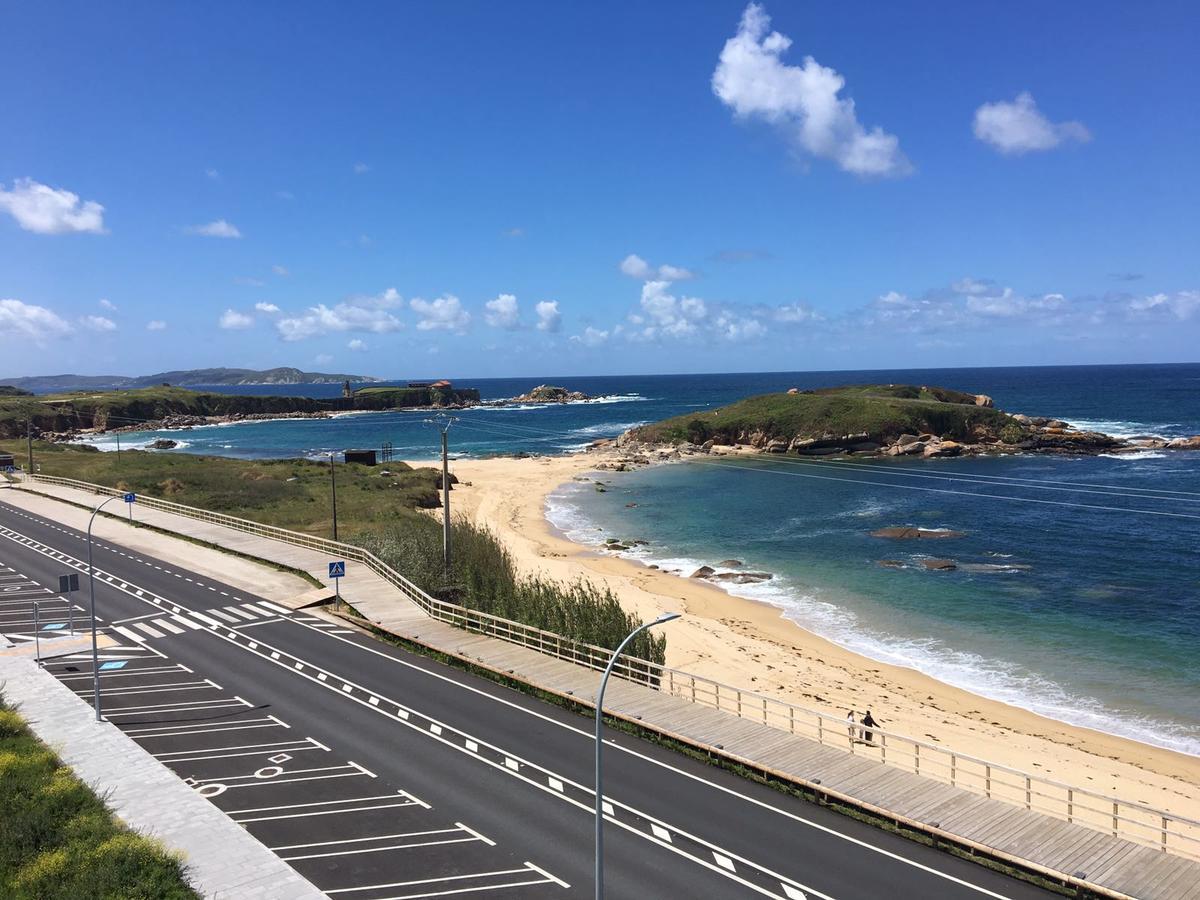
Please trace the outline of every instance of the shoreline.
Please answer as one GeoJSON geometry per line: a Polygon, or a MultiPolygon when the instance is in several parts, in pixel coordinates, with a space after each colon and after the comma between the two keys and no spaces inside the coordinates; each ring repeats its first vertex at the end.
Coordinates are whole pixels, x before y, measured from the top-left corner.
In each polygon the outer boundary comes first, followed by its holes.
{"type": "Polygon", "coordinates": [[[915,669],[882,662],[846,648],[787,619],[780,607],[725,591],[716,585],[649,568],[635,560],[607,554],[566,538],[546,517],[546,500],[556,488],[617,458],[613,451],[603,448],[582,453],[522,458],[459,459],[451,467],[460,480],[452,500],[454,512],[493,529],[509,549],[519,569],[567,581],[584,578],[611,588],[626,609],[647,620],[671,609],[685,614],[668,629],[668,665],[839,716],[870,708],[885,728],[1012,767],[1200,820],[1200,760],[1195,756],[1058,720],[942,682],[915,669]]]}

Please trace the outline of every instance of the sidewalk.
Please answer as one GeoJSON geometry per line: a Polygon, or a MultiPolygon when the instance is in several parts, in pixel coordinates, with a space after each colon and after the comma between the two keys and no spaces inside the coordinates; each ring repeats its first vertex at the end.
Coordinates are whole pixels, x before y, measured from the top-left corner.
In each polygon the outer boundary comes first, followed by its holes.
{"type": "MultiPolygon", "coordinates": [[[[1200,863],[937,781],[625,680],[612,679],[606,695],[605,712],[636,725],[916,830],[1105,896],[1149,900],[1200,900],[1200,863]]],[[[361,565],[348,563],[341,596],[378,629],[587,706],[593,705],[600,673],[499,639],[459,629],[433,619],[389,583],[361,565]]],[[[248,555],[300,568],[323,580],[328,560],[326,554],[162,511],[142,509],[142,521],[248,555]]],[[[153,539],[175,545],[166,551],[188,568],[195,568],[192,557],[215,552],[152,534],[153,539]]],[[[148,533],[115,520],[104,524],[110,538],[132,547],[148,533]]],[[[74,502],[90,502],[95,496],[74,488],[37,484],[35,489],[74,502]]],[[[66,521],[63,505],[26,494],[21,504],[37,505],[40,515],[66,521]]]]}
{"type": "Polygon", "coordinates": [[[0,657],[0,679],[6,698],[15,705],[40,739],[57,753],[124,823],[141,833],[157,839],[184,856],[187,880],[203,897],[218,900],[233,898],[272,900],[315,900],[326,896],[220,810],[198,794],[110,722],[95,723],[91,707],[67,687],[28,658],[0,657]]]}

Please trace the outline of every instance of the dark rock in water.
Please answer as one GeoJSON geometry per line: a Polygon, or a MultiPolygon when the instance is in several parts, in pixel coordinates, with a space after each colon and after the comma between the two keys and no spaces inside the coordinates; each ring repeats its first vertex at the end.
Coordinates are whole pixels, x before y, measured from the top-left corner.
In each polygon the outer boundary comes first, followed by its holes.
{"type": "Polygon", "coordinates": [[[745,564],[741,561],[736,559],[727,559],[718,563],[717,565],[722,568],[740,568],[745,564]]]}
{"type": "Polygon", "coordinates": [[[900,540],[929,539],[944,539],[961,538],[967,536],[964,532],[945,530],[928,529],[908,526],[882,528],[871,532],[871,536],[881,538],[900,540]]]}
{"type": "Polygon", "coordinates": [[[165,450],[172,449],[178,446],[177,442],[171,439],[159,438],[152,442],[148,445],[149,449],[160,450],[165,450]]]}
{"type": "Polygon", "coordinates": [[[882,567],[891,568],[904,568],[904,564],[902,560],[888,559],[882,559],[884,560],[879,560],[877,564],[882,567]]]}
{"type": "Polygon", "coordinates": [[[660,568],[657,564],[648,564],[647,568],[656,570],[660,568]]]}
{"type": "Polygon", "coordinates": [[[958,568],[957,564],[954,560],[946,559],[931,558],[922,560],[922,564],[926,569],[938,571],[945,571],[954,570],[958,568]]]}
{"type": "Polygon", "coordinates": [[[716,570],[709,566],[705,565],[694,571],[689,577],[692,578],[706,578],[714,574],[716,570]]]}
{"type": "Polygon", "coordinates": [[[625,508],[635,508],[639,505],[638,504],[634,502],[630,502],[625,504],[625,508]]]}
{"type": "Polygon", "coordinates": [[[761,572],[735,572],[733,573],[720,573],[707,576],[707,580],[718,582],[739,584],[758,583],[770,580],[774,577],[771,573],[761,572]]]}

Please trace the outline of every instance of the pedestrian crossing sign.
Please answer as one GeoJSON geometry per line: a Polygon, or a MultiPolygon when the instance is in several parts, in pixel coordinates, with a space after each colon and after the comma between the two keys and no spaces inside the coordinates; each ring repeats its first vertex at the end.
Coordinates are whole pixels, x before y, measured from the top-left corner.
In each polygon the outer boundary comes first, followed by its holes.
{"type": "Polygon", "coordinates": [[[345,561],[336,561],[328,563],[329,578],[333,579],[340,578],[345,576],[345,561]]]}

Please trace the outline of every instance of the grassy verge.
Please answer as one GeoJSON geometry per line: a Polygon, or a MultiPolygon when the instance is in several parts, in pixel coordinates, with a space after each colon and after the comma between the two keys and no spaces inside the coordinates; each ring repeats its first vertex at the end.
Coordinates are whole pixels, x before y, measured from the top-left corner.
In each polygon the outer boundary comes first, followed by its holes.
{"type": "MultiPolygon", "coordinates": [[[[127,490],[323,537],[332,537],[332,490],[329,463],[305,459],[251,460],[134,450],[115,453],[68,445],[34,442],[34,455],[41,474],[66,477],[127,490]]],[[[427,518],[416,511],[439,506],[440,473],[431,468],[411,468],[400,461],[376,466],[336,464],[339,536],[343,538],[375,528],[404,524],[427,518]]],[[[0,441],[0,449],[24,457],[24,443],[19,441],[0,441]]]]}
{"type": "Polygon", "coordinates": [[[114,817],[99,798],[30,731],[22,718],[0,697],[0,895],[11,900],[71,900],[83,898],[194,900],[199,897],[185,881],[181,860],[154,841],[131,831],[114,817]]]}

